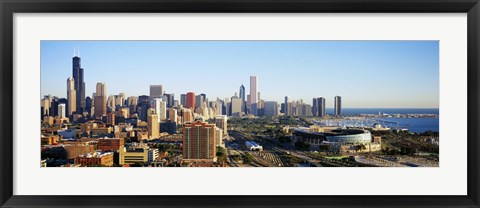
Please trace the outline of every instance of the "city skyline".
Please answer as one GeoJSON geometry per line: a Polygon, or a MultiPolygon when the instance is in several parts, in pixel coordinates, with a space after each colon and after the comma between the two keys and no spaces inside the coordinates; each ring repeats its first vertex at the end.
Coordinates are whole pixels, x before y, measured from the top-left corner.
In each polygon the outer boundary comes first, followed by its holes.
{"type": "Polygon", "coordinates": [[[327,109],[334,105],[334,97],[339,95],[345,98],[341,108],[438,108],[439,81],[438,58],[438,41],[432,41],[42,41],[41,88],[41,96],[49,94],[53,96],[66,97],[66,79],[72,76],[72,55],[79,54],[82,62],[82,78],[85,83],[85,96],[92,97],[97,82],[105,82],[107,86],[106,96],[123,93],[129,96],[149,95],[150,85],[162,85],[165,92],[175,94],[175,99],[180,101],[180,95],[188,92],[205,93],[210,100],[229,98],[238,92],[241,85],[248,86],[247,92],[251,92],[251,76],[256,76],[255,81],[260,80],[253,91],[261,93],[261,100],[282,102],[286,95],[291,100],[302,99],[304,103],[311,103],[314,97],[325,97],[327,109]],[[77,51],[72,54],[74,47],[79,47],[82,53],[77,51]],[[160,50],[158,54],[153,51],[155,49],[160,50]]]}

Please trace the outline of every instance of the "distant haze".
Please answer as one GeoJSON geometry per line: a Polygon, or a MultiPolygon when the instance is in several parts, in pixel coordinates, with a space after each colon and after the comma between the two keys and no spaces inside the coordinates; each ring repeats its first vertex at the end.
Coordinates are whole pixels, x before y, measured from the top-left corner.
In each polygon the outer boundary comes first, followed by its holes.
{"type": "Polygon", "coordinates": [[[256,74],[258,82],[257,87],[262,100],[283,102],[285,96],[289,96],[290,100],[302,99],[306,103],[312,104],[312,97],[325,97],[327,107],[333,107],[333,98],[337,95],[341,95],[344,108],[439,108],[439,48],[438,41],[41,41],[41,95],[48,95],[66,97],[66,79],[72,75],[72,62],[73,48],[79,46],[86,87],[86,96],[92,96],[97,82],[105,82],[107,95],[116,95],[122,92],[128,96],[149,95],[149,85],[161,84],[167,93],[174,93],[176,101],[180,99],[180,94],[192,91],[197,94],[205,93],[210,100],[229,98],[239,91],[239,87],[243,84],[248,95],[250,87],[249,77],[256,74]]]}

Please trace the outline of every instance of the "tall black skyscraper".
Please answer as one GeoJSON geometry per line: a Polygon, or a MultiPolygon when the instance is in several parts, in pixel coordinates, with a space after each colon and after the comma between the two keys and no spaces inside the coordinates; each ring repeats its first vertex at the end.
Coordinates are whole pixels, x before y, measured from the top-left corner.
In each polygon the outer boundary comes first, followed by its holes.
{"type": "Polygon", "coordinates": [[[246,105],[245,101],[246,103],[245,96],[246,98],[245,92],[245,88],[243,84],[240,86],[239,95],[242,101],[242,112],[245,112],[246,114],[246,105]]]}
{"type": "Polygon", "coordinates": [[[167,108],[169,108],[173,107],[174,103],[174,94],[164,94],[167,98],[167,108]]]}
{"type": "Polygon", "coordinates": [[[76,92],[76,108],[77,113],[82,113],[86,107],[85,92],[84,71],[84,70],[81,66],[81,58],[80,60],[78,49],[76,51],[75,49],[72,65],[74,84],[76,92]]]}
{"type": "Polygon", "coordinates": [[[239,97],[243,100],[241,101],[245,101],[245,96],[246,98],[245,92],[245,88],[243,84],[240,86],[239,95],[239,97]]]}
{"type": "Polygon", "coordinates": [[[91,98],[87,96],[85,100],[86,101],[85,104],[86,102],[85,110],[90,114],[92,106],[92,100],[91,98]]]}

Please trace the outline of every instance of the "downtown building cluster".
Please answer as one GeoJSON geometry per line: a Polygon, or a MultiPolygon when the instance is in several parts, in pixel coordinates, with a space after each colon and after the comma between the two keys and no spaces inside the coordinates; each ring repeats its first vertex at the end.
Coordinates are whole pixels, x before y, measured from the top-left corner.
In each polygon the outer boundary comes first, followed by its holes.
{"type": "Polygon", "coordinates": [[[77,53],[73,57],[72,77],[67,77],[67,97],[63,98],[47,95],[41,101],[42,127],[41,131],[42,155],[42,166],[97,166],[128,166],[132,165],[149,166],[217,166],[224,165],[216,163],[216,148],[223,145],[222,139],[227,135],[227,116],[221,116],[221,106],[214,102],[209,102],[205,94],[195,95],[194,91],[182,95],[183,105],[174,99],[174,95],[165,93],[162,85],[150,85],[150,95],[131,96],[127,97],[124,93],[107,96],[107,82],[98,82],[94,93],[90,96],[85,97],[85,84],[83,80],[84,69],[80,66],[81,60],[77,53]],[[169,156],[168,152],[161,152],[154,142],[160,140],[168,145],[182,148],[179,154],[169,156]],[[189,133],[192,128],[196,130],[189,133]]]}
{"type": "MultiPolygon", "coordinates": [[[[41,99],[42,143],[42,161],[51,166],[127,166],[131,165],[154,166],[166,166],[174,164],[182,166],[220,166],[225,165],[217,163],[216,152],[218,147],[223,145],[223,138],[228,137],[227,128],[227,122],[228,116],[238,117],[275,116],[283,114],[289,116],[318,116],[323,117],[325,113],[325,98],[314,99],[313,107],[300,101],[291,101],[285,96],[285,102],[280,105],[275,101],[266,101],[261,99],[258,90],[258,81],[256,76],[250,76],[249,95],[242,84],[237,92],[231,98],[209,100],[205,93],[188,92],[181,94],[177,100],[173,93],[167,93],[162,85],[150,85],[149,95],[129,96],[122,92],[117,95],[107,95],[107,82],[98,82],[95,87],[95,92],[90,96],[86,96],[84,77],[85,70],[81,67],[81,59],[76,51],[72,60],[72,76],[66,79],[67,97],[63,98],[48,95],[41,99]],[[180,148],[179,154],[170,155],[166,152],[161,152],[152,141],[159,140],[174,143],[180,148]],[[53,162],[47,159],[56,158],[53,162]]],[[[335,115],[341,115],[341,99],[338,95],[335,99],[335,115]]]]}

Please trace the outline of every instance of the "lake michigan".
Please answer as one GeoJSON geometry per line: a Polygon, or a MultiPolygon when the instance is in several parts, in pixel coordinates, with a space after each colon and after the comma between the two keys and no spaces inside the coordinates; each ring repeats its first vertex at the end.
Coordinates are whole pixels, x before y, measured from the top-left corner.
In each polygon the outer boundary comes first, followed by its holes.
{"type": "MultiPolygon", "coordinates": [[[[380,123],[388,125],[397,129],[405,128],[412,132],[418,133],[422,133],[426,131],[432,131],[439,132],[439,108],[342,108],[342,115],[349,115],[353,116],[363,114],[403,114],[434,114],[438,117],[412,118],[388,118],[390,117],[375,118],[380,123]]],[[[333,114],[333,108],[327,108],[326,111],[327,114],[333,114]]]]}

